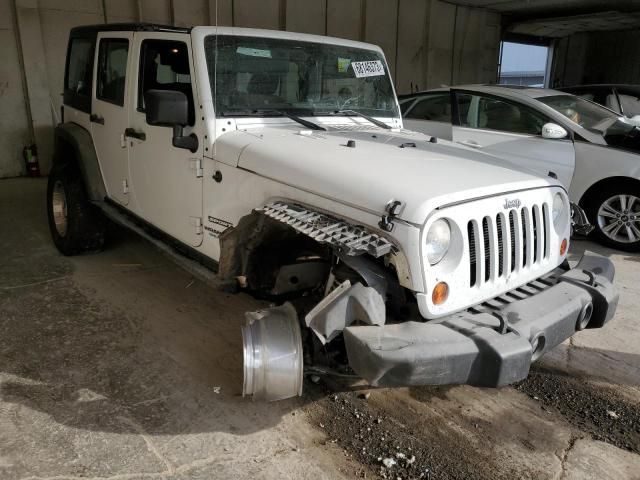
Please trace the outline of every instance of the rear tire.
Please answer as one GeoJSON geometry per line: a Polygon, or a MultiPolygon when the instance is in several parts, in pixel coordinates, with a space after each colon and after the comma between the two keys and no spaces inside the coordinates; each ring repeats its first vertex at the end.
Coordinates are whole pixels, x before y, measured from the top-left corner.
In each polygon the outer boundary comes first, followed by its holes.
{"type": "Polygon", "coordinates": [[[68,166],[57,166],[52,169],[48,179],[47,196],[47,210],[50,232],[56,248],[63,254],[67,256],[74,255],[89,251],[98,251],[103,248],[105,239],[106,221],[101,211],[88,201],[80,174],[74,169],[68,166]]]}
{"type": "Polygon", "coordinates": [[[640,187],[634,184],[622,183],[618,186],[608,186],[598,191],[585,202],[585,211],[591,224],[595,227],[592,236],[601,244],[624,251],[635,252],[640,251],[640,187]]]}

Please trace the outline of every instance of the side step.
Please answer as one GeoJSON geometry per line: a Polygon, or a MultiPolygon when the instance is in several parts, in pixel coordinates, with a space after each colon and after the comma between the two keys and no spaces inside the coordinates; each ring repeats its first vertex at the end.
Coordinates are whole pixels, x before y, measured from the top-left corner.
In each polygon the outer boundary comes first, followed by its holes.
{"type": "Polygon", "coordinates": [[[177,264],[202,281],[213,286],[222,286],[216,274],[217,262],[209,259],[192,248],[165,234],[143,220],[130,213],[123,211],[122,207],[115,206],[110,202],[95,203],[111,221],[137,234],[152,244],[164,254],[171,258],[177,264]]]}

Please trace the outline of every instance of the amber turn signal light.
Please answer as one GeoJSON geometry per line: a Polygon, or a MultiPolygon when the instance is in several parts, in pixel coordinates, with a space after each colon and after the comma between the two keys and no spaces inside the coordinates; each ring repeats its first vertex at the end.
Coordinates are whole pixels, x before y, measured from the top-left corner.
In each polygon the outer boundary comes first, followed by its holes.
{"type": "Polygon", "coordinates": [[[432,303],[435,305],[440,305],[444,303],[448,298],[449,288],[447,283],[443,282],[439,282],[434,288],[432,294],[432,303]]]}
{"type": "Polygon", "coordinates": [[[564,256],[567,251],[567,248],[568,244],[567,240],[566,238],[562,240],[560,248],[560,255],[563,256],[564,256]]]}

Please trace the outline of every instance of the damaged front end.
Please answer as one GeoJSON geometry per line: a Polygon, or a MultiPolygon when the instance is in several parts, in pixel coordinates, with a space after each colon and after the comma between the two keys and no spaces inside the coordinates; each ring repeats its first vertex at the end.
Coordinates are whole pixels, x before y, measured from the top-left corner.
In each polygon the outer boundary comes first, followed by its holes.
{"type": "MultiPolygon", "coordinates": [[[[281,202],[274,202],[256,211],[262,216],[257,221],[247,248],[240,256],[244,259],[237,276],[246,287],[253,285],[260,295],[275,299],[288,299],[282,305],[246,314],[246,325],[242,328],[244,356],[244,378],[243,393],[256,399],[270,401],[300,395],[302,383],[303,344],[310,350],[326,350],[325,346],[341,335],[347,327],[355,324],[381,326],[387,321],[387,308],[405,295],[393,270],[384,266],[385,258],[396,253],[396,247],[386,238],[370,231],[325,214],[307,209],[303,206],[281,202]],[[273,259],[277,252],[287,251],[286,257],[296,259],[291,263],[287,260],[268,265],[261,263],[263,271],[257,276],[250,273],[261,268],[251,267],[254,251],[273,259]],[[295,232],[298,241],[278,232],[277,224],[287,226],[287,232],[295,232]],[[299,238],[312,239],[321,248],[314,251],[299,238]],[[278,245],[273,249],[264,247],[265,243],[278,245]],[[302,325],[305,334],[299,333],[302,325]]],[[[308,363],[315,363],[311,355],[307,355],[308,363]]],[[[342,343],[342,355],[346,354],[342,343]]]]}
{"type": "MultiPolygon", "coordinates": [[[[279,306],[247,314],[247,324],[243,329],[244,351],[244,395],[263,400],[277,400],[302,394],[303,364],[317,367],[316,354],[333,362],[328,369],[336,372],[336,364],[344,366],[341,372],[354,374],[375,386],[392,386],[462,384],[497,388],[523,379],[528,375],[530,364],[581,329],[601,327],[613,317],[619,296],[613,286],[614,266],[608,258],[587,252],[572,270],[566,260],[561,266],[537,279],[473,307],[430,320],[424,319],[411,295],[401,286],[389,263],[383,261],[385,255],[375,258],[363,232],[354,237],[352,228],[340,236],[340,229],[327,224],[328,217],[323,217],[324,226],[306,225],[304,218],[317,218],[299,207],[296,219],[288,215],[280,216],[298,230],[310,232],[330,245],[332,254],[329,272],[320,292],[309,290],[303,295],[307,308],[294,300],[279,306]],[[351,250],[339,247],[339,240],[350,242],[351,250]],[[352,247],[363,244],[361,251],[352,247]]],[[[379,237],[372,240],[378,245],[383,244],[379,237]]]]}

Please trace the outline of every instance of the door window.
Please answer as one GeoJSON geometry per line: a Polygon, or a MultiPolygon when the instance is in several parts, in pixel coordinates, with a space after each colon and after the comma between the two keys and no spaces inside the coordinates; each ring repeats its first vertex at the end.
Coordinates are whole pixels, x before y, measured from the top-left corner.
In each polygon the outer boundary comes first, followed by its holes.
{"type": "Polygon", "coordinates": [[[459,121],[461,126],[466,127],[501,131],[505,132],[529,135],[541,135],[543,125],[547,122],[544,116],[532,109],[523,105],[493,97],[464,94],[457,95],[459,121]]]}
{"type": "Polygon", "coordinates": [[[102,39],[100,42],[98,62],[98,68],[96,98],[120,106],[124,105],[127,63],[129,43],[127,39],[102,39]]]}
{"type": "Polygon", "coordinates": [[[66,88],[77,94],[86,96],[90,96],[91,83],[93,66],[93,43],[90,39],[78,38],[71,41],[66,88]]]}
{"type": "Polygon", "coordinates": [[[65,104],[86,112],[90,111],[93,72],[94,50],[94,39],[88,38],[72,38],[70,41],[67,61],[65,78],[64,101],[65,104]]]}
{"type": "Polygon", "coordinates": [[[405,118],[450,123],[451,121],[451,110],[450,93],[446,93],[431,95],[418,101],[412,109],[406,114],[405,118]]]}
{"type": "Polygon", "coordinates": [[[141,49],[138,85],[138,96],[137,109],[141,112],[145,112],[144,95],[148,90],[155,89],[170,90],[183,92],[187,96],[188,102],[189,125],[195,125],[195,114],[189,64],[189,58],[187,46],[184,42],[164,40],[143,40],[141,49]]]}

